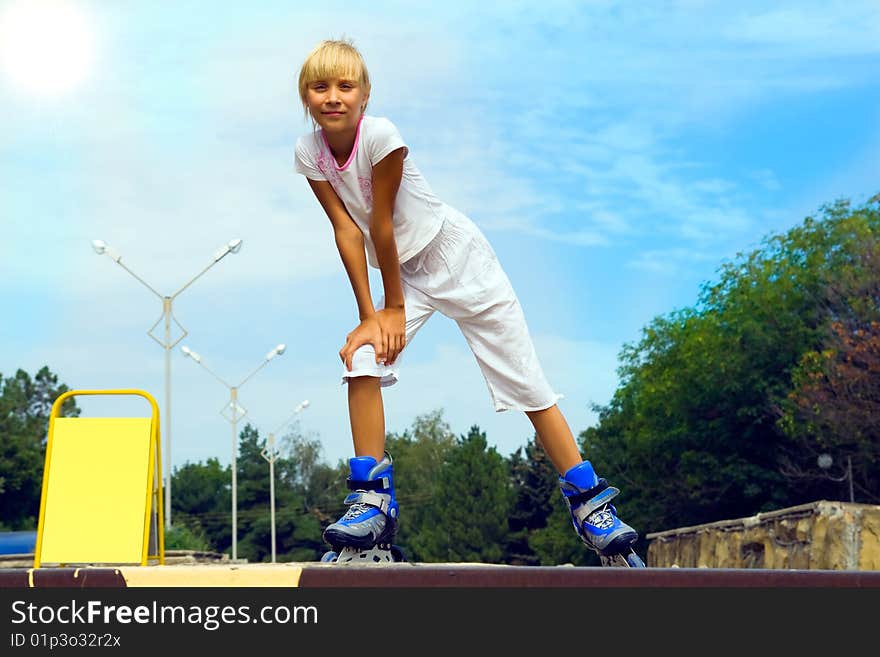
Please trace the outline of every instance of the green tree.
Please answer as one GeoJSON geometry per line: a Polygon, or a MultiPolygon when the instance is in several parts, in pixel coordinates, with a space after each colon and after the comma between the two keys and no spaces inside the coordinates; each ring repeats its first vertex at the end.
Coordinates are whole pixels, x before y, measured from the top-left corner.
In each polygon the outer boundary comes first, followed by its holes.
{"type": "Polygon", "coordinates": [[[442,494],[432,500],[429,506],[433,520],[420,528],[419,539],[424,561],[500,563],[503,557],[513,496],[505,460],[494,448],[488,448],[486,434],[473,425],[468,434],[459,439],[455,448],[449,451],[438,475],[438,483],[442,494]]]}
{"type": "Polygon", "coordinates": [[[348,492],[345,482],[348,472],[347,463],[341,462],[334,467],[323,462],[321,442],[317,438],[304,436],[294,427],[281,441],[283,458],[279,458],[275,466],[279,484],[276,494],[282,489],[290,492],[290,496],[283,496],[277,506],[279,554],[284,553],[285,560],[294,561],[317,560],[329,547],[323,542],[322,533],[324,527],[337,519],[345,510],[343,501],[348,492]]]}
{"type": "MultiPolygon", "coordinates": [[[[345,483],[348,473],[348,463],[342,461],[332,467],[323,461],[321,442],[317,438],[304,436],[293,430],[282,438],[280,451],[284,455],[276,464],[276,473],[280,481],[295,493],[301,505],[300,511],[313,516],[322,527],[334,522],[346,510],[343,501],[349,491],[345,483]]],[[[319,526],[316,537],[315,549],[321,548],[320,535],[322,530],[319,526]]]]}
{"type": "MultiPolygon", "coordinates": [[[[33,378],[20,368],[14,376],[5,378],[0,373],[0,526],[13,530],[35,530],[39,513],[46,442],[48,435],[49,417],[54,403],[61,394],[69,390],[66,385],[59,383],[57,376],[44,365],[33,378]]],[[[60,410],[60,417],[77,417],[80,411],[73,398],[68,398],[60,410]]]]}
{"type": "Polygon", "coordinates": [[[546,527],[557,497],[562,498],[557,483],[558,476],[555,469],[545,451],[534,436],[525,447],[518,448],[508,459],[509,475],[515,499],[509,519],[509,531],[505,553],[505,562],[517,565],[537,565],[541,563],[541,558],[529,542],[534,532],[546,527]]]}
{"type": "Polygon", "coordinates": [[[581,445],[600,473],[623,490],[617,505],[622,517],[643,533],[744,515],[805,501],[802,488],[782,471],[781,462],[790,441],[778,425],[779,407],[792,388],[792,375],[803,354],[821,346],[826,329],[822,307],[823,289],[852,258],[858,244],[877,232],[880,222],[878,211],[866,206],[853,211],[845,201],[823,207],[820,219],[810,217],[787,233],[766,238],[760,248],[721,266],[719,282],[703,285],[696,305],[656,318],[644,329],[639,343],[625,345],[620,357],[618,388],[608,406],[598,408],[600,424],[581,433],[581,445]]]}
{"type": "Polygon", "coordinates": [[[880,238],[872,235],[861,241],[850,266],[838,268],[835,278],[825,288],[827,327],[821,348],[804,353],[793,375],[793,388],[782,406],[780,425],[793,442],[786,453],[785,472],[813,491],[817,497],[839,497],[843,495],[842,483],[832,481],[816,465],[817,456],[823,452],[831,454],[838,463],[852,462],[854,491],[861,502],[880,502],[880,430],[876,421],[880,414],[880,238]]]}
{"type": "Polygon", "coordinates": [[[239,537],[237,549],[238,557],[252,562],[263,561],[271,551],[270,492],[268,462],[262,457],[261,452],[265,445],[265,441],[261,441],[258,430],[247,422],[239,435],[237,462],[237,513],[239,537]]]}
{"type": "Polygon", "coordinates": [[[210,458],[206,462],[188,463],[175,469],[172,479],[172,489],[174,493],[172,500],[172,525],[185,527],[189,533],[182,532],[181,542],[190,535],[205,537],[212,550],[225,553],[231,546],[231,472],[229,467],[222,467],[217,458],[210,458]]]}
{"type": "MultiPolygon", "coordinates": [[[[315,446],[293,441],[291,443],[303,449],[293,453],[313,460],[300,463],[280,457],[275,464],[281,475],[276,472],[275,500],[276,559],[283,561],[317,560],[324,549],[318,515],[310,512],[302,495],[310,491],[312,484],[311,478],[317,476],[321,469],[317,461],[319,453],[308,449],[315,446]]],[[[269,561],[271,557],[272,539],[270,473],[269,464],[262,454],[267,445],[254,427],[247,423],[240,435],[238,463],[240,537],[238,555],[250,561],[269,561]]]]}
{"type": "Polygon", "coordinates": [[[456,437],[443,417],[442,409],[416,417],[412,427],[399,435],[390,432],[386,437],[386,450],[393,458],[396,493],[400,508],[400,520],[396,541],[402,545],[409,559],[415,561],[427,561],[432,554],[425,541],[425,530],[431,527],[436,521],[433,515],[434,503],[445,498],[446,492],[441,485],[440,472],[449,454],[456,446],[456,437]]]}

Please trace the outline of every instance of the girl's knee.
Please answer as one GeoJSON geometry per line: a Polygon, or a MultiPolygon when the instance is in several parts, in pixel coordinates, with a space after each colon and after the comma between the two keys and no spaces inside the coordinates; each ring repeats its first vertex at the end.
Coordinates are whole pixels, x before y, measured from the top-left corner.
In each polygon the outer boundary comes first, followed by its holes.
{"type": "Polygon", "coordinates": [[[369,372],[371,369],[380,368],[382,364],[376,362],[376,353],[372,344],[367,343],[358,348],[353,354],[351,362],[353,371],[361,371],[365,370],[369,372]]]}
{"type": "Polygon", "coordinates": [[[396,369],[383,363],[377,363],[375,351],[371,344],[360,346],[352,356],[350,371],[343,366],[343,383],[348,383],[361,379],[373,379],[383,386],[391,385],[397,381],[396,369]]]}

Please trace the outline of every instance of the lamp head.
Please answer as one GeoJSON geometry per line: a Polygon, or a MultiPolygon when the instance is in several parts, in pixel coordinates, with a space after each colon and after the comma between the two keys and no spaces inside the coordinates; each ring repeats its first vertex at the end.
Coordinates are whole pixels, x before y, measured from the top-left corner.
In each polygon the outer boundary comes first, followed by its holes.
{"type": "Polygon", "coordinates": [[[265,360],[272,360],[275,356],[283,354],[286,348],[286,344],[279,344],[265,356],[265,360]]]}
{"type": "Polygon", "coordinates": [[[121,259],[121,255],[112,248],[104,240],[92,240],[92,249],[99,255],[107,255],[116,262],[120,263],[121,259]]]}
{"type": "Polygon", "coordinates": [[[200,363],[201,360],[200,355],[190,349],[184,344],[181,348],[182,353],[186,356],[193,359],[195,362],[200,363]]]}
{"type": "Polygon", "coordinates": [[[243,243],[241,239],[234,239],[229,241],[226,245],[220,248],[214,255],[214,262],[218,261],[230,253],[234,254],[239,252],[243,243]]]}

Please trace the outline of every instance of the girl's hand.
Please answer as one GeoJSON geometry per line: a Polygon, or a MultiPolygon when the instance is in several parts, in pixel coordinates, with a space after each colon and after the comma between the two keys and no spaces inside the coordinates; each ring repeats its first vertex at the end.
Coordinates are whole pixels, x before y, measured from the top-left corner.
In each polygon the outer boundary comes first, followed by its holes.
{"type": "Polygon", "coordinates": [[[384,308],[375,314],[381,329],[381,347],[376,347],[377,362],[383,361],[388,365],[393,364],[405,346],[406,337],[405,330],[405,312],[403,308],[384,308]]]}
{"type": "Polygon", "coordinates": [[[382,340],[382,331],[376,314],[375,314],[361,321],[359,325],[351,332],[347,335],[346,342],[339,354],[347,370],[351,372],[352,364],[352,358],[356,350],[365,344],[372,344],[377,354],[377,362],[379,362],[378,354],[381,348],[382,340]]]}

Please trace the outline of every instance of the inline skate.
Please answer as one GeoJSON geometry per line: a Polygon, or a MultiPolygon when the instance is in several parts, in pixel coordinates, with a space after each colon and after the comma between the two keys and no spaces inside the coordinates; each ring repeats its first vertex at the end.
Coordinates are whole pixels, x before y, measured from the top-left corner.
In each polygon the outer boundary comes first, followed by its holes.
{"type": "Polygon", "coordinates": [[[352,491],[343,501],[349,508],[341,518],[324,529],[323,538],[332,548],[323,555],[321,562],[344,563],[389,563],[406,561],[401,548],[393,543],[397,528],[399,507],[395,498],[393,478],[393,462],[387,451],[379,462],[371,456],[354,457],[349,460],[350,474],[347,479],[347,486],[352,491]]]}
{"type": "Polygon", "coordinates": [[[638,538],[638,533],[618,518],[616,509],[610,502],[620,491],[595,475],[592,465],[589,461],[584,461],[568,470],[559,480],[559,486],[570,512],[573,526],[579,537],[586,546],[597,553],[603,566],[644,568],[645,564],[633,547],[638,538]]]}

